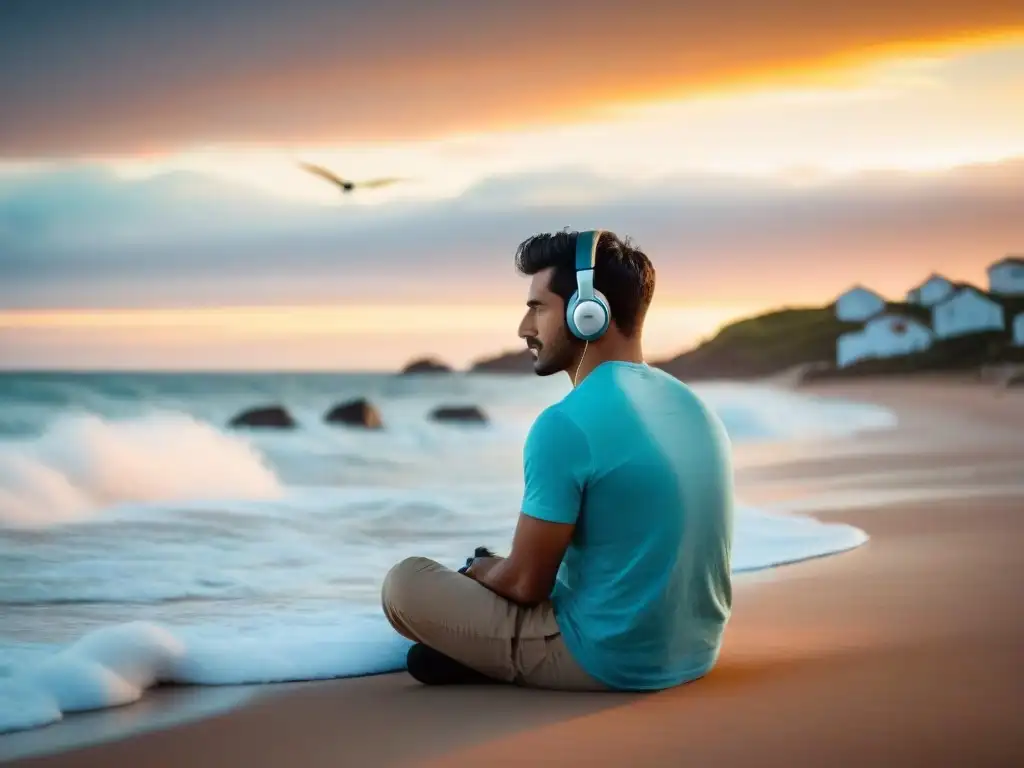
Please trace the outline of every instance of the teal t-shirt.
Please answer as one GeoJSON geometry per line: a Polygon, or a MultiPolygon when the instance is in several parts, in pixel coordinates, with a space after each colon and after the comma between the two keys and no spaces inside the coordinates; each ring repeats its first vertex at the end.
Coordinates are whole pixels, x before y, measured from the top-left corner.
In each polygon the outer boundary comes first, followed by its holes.
{"type": "Polygon", "coordinates": [[[689,387],[663,371],[642,364],[612,361],[601,364],[564,398],[543,411],[532,426],[524,447],[525,486],[522,513],[544,520],[577,525],[551,596],[555,615],[569,651],[586,672],[614,689],[657,690],[702,677],[715,664],[731,609],[731,552],[733,517],[733,485],[730,443],[721,421],[689,387]]]}

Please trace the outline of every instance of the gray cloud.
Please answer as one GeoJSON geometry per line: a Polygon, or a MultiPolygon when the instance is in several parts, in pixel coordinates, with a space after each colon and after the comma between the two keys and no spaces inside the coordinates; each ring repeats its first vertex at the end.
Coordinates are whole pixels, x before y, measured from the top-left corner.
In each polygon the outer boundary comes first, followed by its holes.
{"type": "Polygon", "coordinates": [[[457,199],[370,207],[321,208],[288,204],[204,177],[180,173],[143,181],[122,181],[88,168],[0,180],[0,307],[131,306],[369,300],[467,300],[468,293],[487,290],[487,300],[518,299],[522,286],[513,278],[512,255],[517,242],[537,231],[602,227],[633,236],[650,254],[659,271],[659,292],[684,300],[763,301],[768,294],[787,300],[823,300],[822,292],[863,280],[896,293],[934,269],[954,274],[977,273],[984,264],[1024,245],[1024,218],[1021,207],[1024,160],[986,166],[970,166],[936,176],[887,173],[861,175],[838,183],[794,185],[693,174],[635,188],[576,169],[488,179],[457,199]],[[604,200],[583,205],[530,204],[538,191],[568,180],[581,187],[606,190],[604,200]]]}

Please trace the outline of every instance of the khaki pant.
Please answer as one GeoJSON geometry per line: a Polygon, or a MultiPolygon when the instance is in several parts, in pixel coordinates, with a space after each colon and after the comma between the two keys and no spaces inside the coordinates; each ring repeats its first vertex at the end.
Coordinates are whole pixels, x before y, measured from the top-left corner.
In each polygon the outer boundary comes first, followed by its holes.
{"type": "Polygon", "coordinates": [[[384,613],[396,631],[413,641],[422,643],[494,679],[529,687],[582,691],[609,690],[585,673],[571,656],[563,640],[551,603],[547,601],[532,607],[524,607],[505,599],[468,577],[427,558],[410,557],[395,565],[386,576],[382,590],[382,601],[384,613]]]}

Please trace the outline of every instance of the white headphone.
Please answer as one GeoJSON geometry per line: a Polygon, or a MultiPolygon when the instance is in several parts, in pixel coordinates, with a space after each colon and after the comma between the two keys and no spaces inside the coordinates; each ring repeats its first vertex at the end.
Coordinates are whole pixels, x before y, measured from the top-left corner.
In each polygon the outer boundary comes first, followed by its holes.
{"type": "Polygon", "coordinates": [[[566,321],[569,329],[575,337],[588,342],[600,338],[608,329],[611,317],[609,305],[603,294],[594,288],[594,272],[596,261],[596,249],[603,230],[581,232],[577,235],[575,257],[576,262],[577,288],[566,306],[566,321]]]}

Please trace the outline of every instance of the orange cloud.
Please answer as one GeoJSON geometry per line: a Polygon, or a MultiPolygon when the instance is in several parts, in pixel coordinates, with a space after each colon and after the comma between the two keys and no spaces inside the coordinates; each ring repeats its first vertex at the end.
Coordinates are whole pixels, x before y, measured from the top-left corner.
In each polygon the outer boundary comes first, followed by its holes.
{"type": "MultiPolygon", "coordinates": [[[[78,154],[119,155],[214,143],[329,144],[355,140],[383,141],[592,118],[609,104],[650,100],[774,79],[816,79],[837,67],[892,54],[986,45],[998,37],[1024,35],[1024,5],[993,0],[972,3],[870,2],[851,5],[790,1],[737,0],[680,4],[643,0],[630,4],[595,2],[582,14],[576,6],[548,1],[498,5],[451,1],[440,5],[388,2],[357,11],[339,3],[296,3],[283,18],[270,2],[249,5],[245,16],[204,18],[214,10],[192,9],[194,18],[161,25],[162,10],[104,20],[104,34],[77,37],[69,48],[60,31],[18,30],[17,17],[0,36],[0,84],[6,115],[0,127],[0,151],[8,157],[78,154]]],[[[80,12],[103,15],[102,8],[80,12]]]]}

